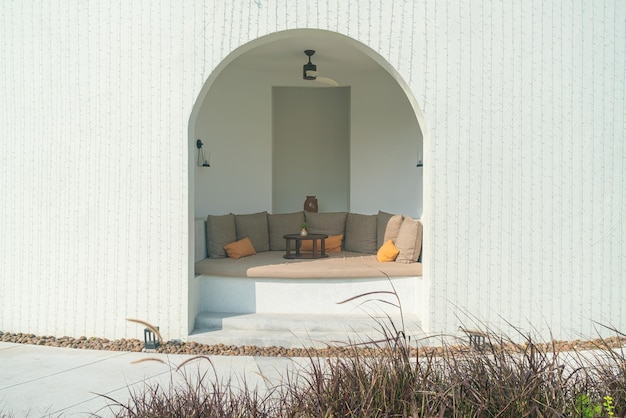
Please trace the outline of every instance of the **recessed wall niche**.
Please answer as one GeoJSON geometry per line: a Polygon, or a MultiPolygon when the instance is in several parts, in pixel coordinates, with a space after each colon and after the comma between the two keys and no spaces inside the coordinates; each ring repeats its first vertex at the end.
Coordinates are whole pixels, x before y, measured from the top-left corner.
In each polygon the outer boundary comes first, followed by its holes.
{"type": "Polygon", "coordinates": [[[311,195],[318,196],[319,212],[348,211],[350,198],[350,87],[333,88],[319,87],[272,87],[272,213],[285,213],[302,210],[304,199],[311,195]]]}

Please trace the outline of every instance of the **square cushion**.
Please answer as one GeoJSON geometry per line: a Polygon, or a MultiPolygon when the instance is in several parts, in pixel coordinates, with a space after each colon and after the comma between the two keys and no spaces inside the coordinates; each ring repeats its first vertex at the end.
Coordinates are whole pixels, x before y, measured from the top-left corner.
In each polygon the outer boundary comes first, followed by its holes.
{"type": "Polygon", "coordinates": [[[380,262],[390,262],[395,260],[399,253],[399,251],[395,245],[394,245],[392,240],[390,239],[383,244],[377,253],[377,260],[380,262]]]}
{"type": "Polygon", "coordinates": [[[338,212],[318,213],[305,211],[305,221],[308,226],[307,230],[311,233],[318,233],[325,234],[330,236],[335,235],[343,235],[345,232],[345,228],[347,212],[338,212]]]}
{"type": "MultiPolygon", "coordinates": [[[[342,243],[343,235],[337,235],[331,236],[325,239],[325,252],[328,253],[341,252],[342,243]]],[[[311,240],[301,241],[300,251],[312,252],[313,248],[313,241],[311,240]]],[[[318,252],[321,248],[321,240],[317,240],[318,252]]]]}
{"type": "Polygon", "coordinates": [[[228,214],[219,216],[209,215],[206,224],[207,251],[210,258],[224,258],[227,256],[223,246],[236,240],[235,218],[233,214],[228,214]]]}
{"type": "Polygon", "coordinates": [[[304,222],[304,211],[285,214],[268,214],[269,236],[270,250],[274,251],[279,250],[283,251],[286,250],[286,243],[283,237],[287,234],[299,233],[302,225],[304,222]]]}
{"type": "Polygon", "coordinates": [[[348,251],[370,254],[376,254],[378,249],[377,244],[377,215],[367,215],[352,213],[348,213],[346,220],[346,227],[344,249],[348,251]]]}
{"type": "Polygon", "coordinates": [[[416,262],[421,252],[422,232],[422,225],[418,220],[414,220],[407,216],[403,221],[396,239],[395,246],[398,248],[399,252],[395,262],[409,263],[416,262]]]}
{"type": "Polygon", "coordinates": [[[379,211],[377,219],[377,248],[379,248],[384,244],[390,239],[395,240],[401,224],[403,220],[403,216],[400,214],[395,215],[387,212],[379,211]]]}
{"type": "Polygon", "coordinates": [[[377,247],[379,248],[385,243],[384,236],[385,230],[388,222],[394,215],[390,213],[384,212],[379,210],[377,216],[377,247]]]}
{"type": "Polygon", "coordinates": [[[399,233],[400,228],[403,222],[404,218],[402,215],[398,214],[391,217],[388,222],[383,237],[383,243],[391,239],[395,242],[399,233]]]}
{"type": "Polygon", "coordinates": [[[251,241],[248,237],[242,239],[228,244],[224,246],[224,249],[228,255],[229,258],[238,259],[242,257],[248,256],[256,254],[255,249],[251,241]]]}
{"type": "Polygon", "coordinates": [[[267,211],[251,214],[235,215],[236,240],[240,240],[247,236],[257,252],[264,252],[270,250],[267,211]]]}

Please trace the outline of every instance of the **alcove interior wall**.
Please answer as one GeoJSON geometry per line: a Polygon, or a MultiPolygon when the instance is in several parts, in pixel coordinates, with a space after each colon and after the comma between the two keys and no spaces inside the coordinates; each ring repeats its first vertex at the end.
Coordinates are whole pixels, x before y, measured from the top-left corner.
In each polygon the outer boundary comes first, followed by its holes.
{"type": "MultiPolygon", "coordinates": [[[[302,65],[306,58],[302,52],[296,52],[296,62],[286,68],[274,67],[245,59],[247,52],[226,65],[212,82],[201,105],[194,126],[194,141],[191,152],[196,153],[195,139],[201,139],[206,153],[210,158],[211,168],[194,167],[194,206],[196,219],[203,219],[209,214],[271,212],[294,209],[300,210],[306,196],[318,192],[304,189],[294,192],[300,196],[288,202],[277,202],[274,191],[274,144],[272,90],[278,87],[323,89],[316,84],[302,79],[302,65]]],[[[417,217],[422,215],[422,169],[416,167],[417,154],[422,145],[422,133],[413,108],[401,86],[384,68],[378,66],[365,71],[355,68],[331,74],[349,93],[349,113],[346,117],[349,131],[348,160],[345,166],[348,170],[349,186],[345,194],[349,211],[373,215],[379,210],[417,217]]],[[[345,210],[346,205],[338,199],[319,196],[320,210],[345,210]]],[[[328,155],[323,155],[318,162],[318,176],[322,174],[328,155]]],[[[315,55],[319,68],[324,68],[323,48],[315,55]]],[[[297,159],[303,156],[295,150],[288,158],[297,159]]],[[[301,100],[299,106],[304,112],[308,109],[305,101],[301,100]]],[[[299,127],[298,132],[302,133],[309,128],[310,124],[299,127]]],[[[293,176],[300,178],[305,174],[300,171],[293,176]]],[[[301,42],[307,46],[313,42],[301,42]]]]}
{"type": "Polygon", "coordinates": [[[273,145],[272,176],[272,213],[286,213],[302,210],[305,196],[317,196],[320,212],[349,211],[350,179],[350,87],[333,88],[281,87],[273,87],[272,94],[273,145]]]}

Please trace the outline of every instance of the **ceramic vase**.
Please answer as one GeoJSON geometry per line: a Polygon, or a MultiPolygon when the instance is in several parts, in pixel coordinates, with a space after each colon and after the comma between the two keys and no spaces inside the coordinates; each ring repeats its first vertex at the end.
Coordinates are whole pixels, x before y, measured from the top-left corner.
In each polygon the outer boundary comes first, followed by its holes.
{"type": "Polygon", "coordinates": [[[318,212],[318,202],[315,196],[307,196],[305,201],[304,204],[304,209],[305,211],[314,212],[318,212]]]}

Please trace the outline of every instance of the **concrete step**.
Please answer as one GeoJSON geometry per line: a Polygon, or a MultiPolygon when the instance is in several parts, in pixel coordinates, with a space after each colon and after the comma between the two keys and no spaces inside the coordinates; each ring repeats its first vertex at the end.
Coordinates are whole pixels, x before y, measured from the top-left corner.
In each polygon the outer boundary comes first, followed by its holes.
{"type": "Polygon", "coordinates": [[[414,341],[418,341],[424,335],[421,326],[421,321],[414,315],[397,316],[392,318],[363,315],[278,314],[267,314],[261,313],[247,314],[203,312],[196,317],[194,332],[189,336],[189,340],[205,344],[248,345],[263,347],[277,346],[291,348],[300,348],[304,347],[323,348],[329,345],[342,345],[351,342],[361,343],[375,341],[394,334],[404,326],[405,333],[414,341]]]}

